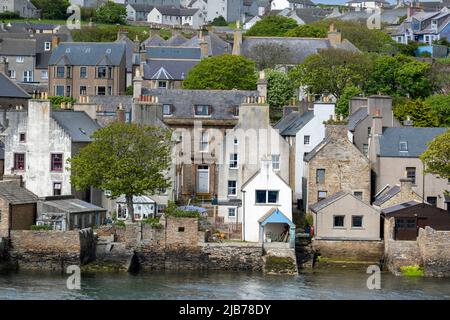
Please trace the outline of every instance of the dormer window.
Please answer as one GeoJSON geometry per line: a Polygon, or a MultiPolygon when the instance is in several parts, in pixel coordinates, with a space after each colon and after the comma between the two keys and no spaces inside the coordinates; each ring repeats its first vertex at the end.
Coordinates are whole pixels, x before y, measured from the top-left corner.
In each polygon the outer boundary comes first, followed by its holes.
{"type": "Polygon", "coordinates": [[[399,151],[403,152],[407,152],[408,150],[408,148],[407,141],[400,141],[399,146],[399,151]]]}
{"type": "Polygon", "coordinates": [[[210,116],[211,114],[212,109],[211,106],[207,105],[196,105],[194,109],[195,109],[195,115],[198,116],[210,116]]]}
{"type": "Polygon", "coordinates": [[[51,49],[51,42],[45,42],[44,46],[44,50],[46,51],[50,51],[51,49]]]}
{"type": "Polygon", "coordinates": [[[166,116],[172,115],[173,111],[173,105],[169,104],[163,104],[163,115],[166,116]]]}

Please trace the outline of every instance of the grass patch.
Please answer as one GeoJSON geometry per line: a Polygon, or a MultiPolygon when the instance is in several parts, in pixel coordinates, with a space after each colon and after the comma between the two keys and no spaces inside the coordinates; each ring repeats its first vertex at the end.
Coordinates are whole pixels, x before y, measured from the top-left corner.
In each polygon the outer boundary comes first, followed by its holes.
{"type": "Polygon", "coordinates": [[[424,276],[424,272],[423,268],[417,265],[413,265],[415,266],[406,266],[400,267],[400,272],[401,270],[402,275],[410,277],[420,277],[424,276]]]}

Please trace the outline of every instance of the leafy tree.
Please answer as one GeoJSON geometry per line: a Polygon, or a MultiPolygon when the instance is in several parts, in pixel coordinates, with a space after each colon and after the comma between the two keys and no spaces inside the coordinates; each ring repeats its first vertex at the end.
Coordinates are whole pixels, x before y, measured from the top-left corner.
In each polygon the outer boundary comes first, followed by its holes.
{"type": "Polygon", "coordinates": [[[270,118],[274,123],[282,117],[282,109],[285,104],[293,97],[294,93],[294,86],[289,77],[286,73],[280,71],[274,70],[266,70],[266,77],[268,84],[268,101],[270,108],[270,118]]]}
{"type": "Polygon", "coordinates": [[[345,87],[342,94],[337,102],[336,106],[336,110],[338,114],[342,115],[345,119],[349,114],[349,103],[352,98],[359,95],[364,92],[358,87],[351,85],[352,86],[345,87]]]}
{"type": "Polygon", "coordinates": [[[170,183],[164,173],[170,168],[171,152],[170,131],[151,126],[116,122],[95,132],[92,136],[93,142],[81,149],[80,153],[73,158],[68,160],[70,164],[72,173],[71,181],[77,190],[83,190],[91,186],[103,190],[111,190],[113,199],[125,194],[130,219],[134,221],[133,197],[145,194],[154,194],[160,189],[169,187],[170,183]]]}
{"type": "Polygon", "coordinates": [[[450,94],[450,58],[445,58],[443,59],[437,59],[433,61],[429,75],[434,88],[437,92],[445,94],[450,94]]]}
{"type": "Polygon", "coordinates": [[[439,125],[445,127],[450,127],[450,95],[437,94],[430,96],[423,101],[428,106],[430,106],[433,111],[437,114],[439,121],[439,125]]]}
{"type": "Polygon", "coordinates": [[[75,99],[71,97],[57,96],[50,96],[49,99],[51,102],[53,108],[58,109],[60,108],[62,103],[66,103],[66,104],[70,103],[72,104],[76,102],[76,100],[75,99]]]}
{"type": "Polygon", "coordinates": [[[297,86],[307,86],[310,93],[320,94],[324,92],[329,92],[339,99],[342,94],[344,89],[349,86],[356,86],[362,88],[371,69],[371,62],[364,54],[340,49],[327,49],[321,51],[317,54],[311,55],[305,59],[303,63],[292,69],[289,73],[290,78],[294,81],[297,86]]]}
{"type": "Polygon", "coordinates": [[[246,33],[247,36],[284,36],[287,31],[296,27],[297,25],[296,21],[292,19],[283,16],[275,15],[271,15],[265,17],[259,21],[254,24],[246,33]]]}
{"type": "Polygon", "coordinates": [[[419,99],[414,100],[410,100],[402,104],[399,104],[394,107],[394,115],[401,123],[409,117],[413,122],[414,127],[435,127],[439,125],[439,118],[430,105],[425,104],[423,100],[419,99]]]}
{"type": "Polygon", "coordinates": [[[416,51],[418,48],[420,43],[409,41],[408,44],[404,44],[398,43],[396,45],[397,48],[399,53],[404,55],[411,56],[415,56],[416,51]]]}
{"type": "Polygon", "coordinates": [[[442,134],[435,137],[432,141],[428,143],[428,149],[419,157],[423,162],[425,166],[425,171],[429,173],[435,174],[443,178],[450,178],[450,131],[447,130],[446,132],[442,134]]]}
{"type": "Polygon", "coordinates": [[[214,26],[228,26],[228,22],[226,20],[223,16],[219,16],[219,17],[214,18],[211,24],[214,26]]]}
{"type": "Polygon", "coordinates": [[[285,36],[288,37],[302,37],[321,38],[325,38],[327,35],[327,29],[324,27],[319,27],[312,25],[304,24],[306,25],[300,25],[286,32],[285,36]]]}
{"type": "Polygon", "coordinates": [[[289,57],[289,48],[282,44],[270,43],[261,43],[253,46],[251,51],[249,53],[249,58],[254,61],[258,70],[263,70],[269,68],[274,68],[278,65],[286,63],[286,62],[289,57]]]}
{"type": "Polygon", "coordinates": [[[125,95],[130,96],[132,96],[134,91],[134,87],[135,86],[131,85],[126,88],[126,92],[125,95]]]}
{"type": "Polygon", "coordinates": [[[248,90],[252,90],[256,88],[257,75],[256,75],[254,62],[241,56],[227,54],[211,57],[203,59],[194,67],[189,72],[183,84],[183,88],[188,89],[206,89],[229,90],[233,89],[248,90]]]}
{"type": "Polygon", "coordinates": [[[433,86],[431,80],[430,82],[429,74],[431,70],[431,64],[425,62],[421,62],[414,60],[408,62],[403,64],[396,70],[395,75],[396,82],[398,85],[398,90],[399,94],[409,96],[412,98],[421,97],[425,97],[431,94],[433,90],[433,86]]]}
{"type": "Polygon", "coordinates": [[[67,9],[70,5],[70,2],[67,0],[33,0],[32,2],[41,12],[41,17],[44,19],[49,19],[53,20],[62,19],[66,19],[68,15],[67,13],[67,9]]]}
{"type": "Polygon", "coordinates": [[[108,1],[97,9],[95,15],[95,21],[100,23],[111,24],[126,24],[126,20],[127,12],[125,7],[112,1],[108,1]]]}

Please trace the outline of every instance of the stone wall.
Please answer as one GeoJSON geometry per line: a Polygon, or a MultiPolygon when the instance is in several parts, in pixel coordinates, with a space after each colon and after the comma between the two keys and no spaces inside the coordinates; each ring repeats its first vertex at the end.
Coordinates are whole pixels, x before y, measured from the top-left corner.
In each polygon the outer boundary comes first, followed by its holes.
{"type": "Polygon", "coordinates": [[[78,265],[92,260],[95,255],[95,250],[93,234],[91,229],[79,231],[43,231],[15,230],[11,231],[10,255],[13,262],[17,262],[20,268],[26,269],[61,270],[65,269],[69,265],[78,265]]]}
{"type": "Polygon", "coordinates": [[[389,271],[395,275],[401,275],[400,268],[404,266],[412,266],[416,265],[423,266],[422,258],[416,241],[396,241],[391,239],[387,240],[386,238],[386,245],[385,262],[387,267],[389,271]]]}
{"type": "Polygon", "coordinates": [[[313,242],[313,250],[317,252],[321,257],[338,261],[345,261],[374,262],[378,263],[382,259],[384,251],[384,245],[383,241],[353,240],[319,240],[315,239],[313,242]]]}
{"type": "Polygon", "coordinates": [[[426,276],[441,277],[450,277],[450,231],[437,231],[427,226],[425,229],[420,229],[418,239],[417,237],[417,242],[422,260],[424,271],[426,276]]]}

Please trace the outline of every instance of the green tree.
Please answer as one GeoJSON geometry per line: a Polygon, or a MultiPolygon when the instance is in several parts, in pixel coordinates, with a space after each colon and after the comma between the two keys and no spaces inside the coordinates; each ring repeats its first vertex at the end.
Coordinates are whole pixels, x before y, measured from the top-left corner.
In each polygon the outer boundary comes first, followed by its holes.
{"type": "Polygon", "coordinates": [[[227,54],[211,57],[203,59],[194,67],[189,72],[183,84],[183,88],[188,89],[206,89],[229,90],[233,89],[248,90],[252,90],[256,88],[257,75],[256,75],[254,62],[241,56],[227,54]]]}
{"type": "Polygon", "coordinates": [[[430,78],[434,88],[437,92],[445,94],[450,94],[450,58],[445,58],[439,59],[434,60],[431,67],[430,78]]]}
{"type": "Polygon", "coordinates": [[[425,104],[422,99],[417,99],[404,102],[406,103],[399,104],[394,107],[394,115],[401,123],[409,117],[413,122],[414,127],[435,127],[439,125],[439,119],[437,115],[434,111],[429,105],[425,104]]]}
{"type": "Polygon", "coordinates": [[[126,24],[126,20],[127,12],[125,7],[112,1],[108,1],[97,9],[95,15],[95,21],[100,23],[111,24],[126,24]]]}
{"type": "Polygon", "coordinates": [[[425,171],[429,173],[435,174],[443,178],[450,179],[450,131],[447,130],[446,132],[442,134],[435,137],[432,141],[428,143],[428,149],[419,157],[423,162],[425,167],[425,171]]]}
{"type": "Polygon", "coordinates": [[[273,123],[277,121],[282,117],[282,110],[283,106],[293,97],[294,93],[294,86],[288,75],[286,73],[279,71],[270,69],[265,72],[268,85],[268,89],[267,93],[268,97],[268,101],[270,108],[270,117],[273,123]]]}
{"type": "Polygon", "coordinates": [[[133,197],[145,194],[154,194],[160,189],[169,187],[170,183],[165,173],[170,168],[171,150],[170,131],[156,127],[151,126],[116,122],[95,132],[92,136],[93,141],[85,147],[73,158],[68,160],[72,174],[71,182],[78,191],[91,187],[103,190],[111,190],[113,199],[125,194],[130,219],[134,221],[133,197]]]}
{"type": "Polygon", "coordinates": [[[433,111],[437,114],[439,121],[439,126],[450,127],[450,95],[440,94],[436,94],[426,98],[424,101],[425,105],[430,106],[433,111]]]}
{"type": "Polygon", "coordinates": [[[371,71],[371,61],[364,54],[340,49],[321,50],[318,54],[311,55],[301,64],[292,69],[289,73],[290,78],[294,81],[297,86],[307,86],[310,93],[321,94],[324,92],[331,92],[338,100],[342,94],[344,89],[349,86],[363,87],[365,83],[367,76],[371,71]]]}
{"type": "Polygon", "coordinates": [[[402,64],[396,71],[395,74],[395,79],[398,86],[398,93],[401,95],[409,96],[412,98],[422,97],[426,97],[431,94],[433,90],[433,86],[430,78],[431,64],[425,62],[421,62],[414,60],[402,64]]]}
{"type": "Polygon", "coordinates": [[[228,26],[228,23],[223,16],[219,16],[219,17],[214,18],[211,24],[211,25],[216,26],[228,26]]]}
{"type": "Polygon", "coordinates": [[[259,21],[254,24],[246,33],[247,36],[280,36],[280,37],[284,36],[287,31],[296,27],[297,25],[296,21],[292,19],[283,16],[275,15],[271,15],[265,17],[259,21]]]}
{"type": "Polygon", "coordinates": [[[361,89],[358,87],[351,85],[349,86],[344,88],[343,92],[336,104],[336,112],[341,115],[345,118],[348,117],[349,113],[349,103],[352,98],[359,95],[363,93],[361,89]]]}
{"type": "Polygon", "coordinates": [[[67,0],[33,0],[32,2],[41,12],[41,17],[44,19],[49,19],[53,20],[62,19],[66,19],[68,16],[67,12],[67,8],[70,6],[70,2],[67,0]]]}
{"type": "Polygon", "coordinates": [[[327,35],[327,29],[324,27],[319,27],[311,25],[306,24],[304,25],[300,25],[286,32],[285,36],[288,37],[302,37],[321,38],[325,38],[327,35]]]}

